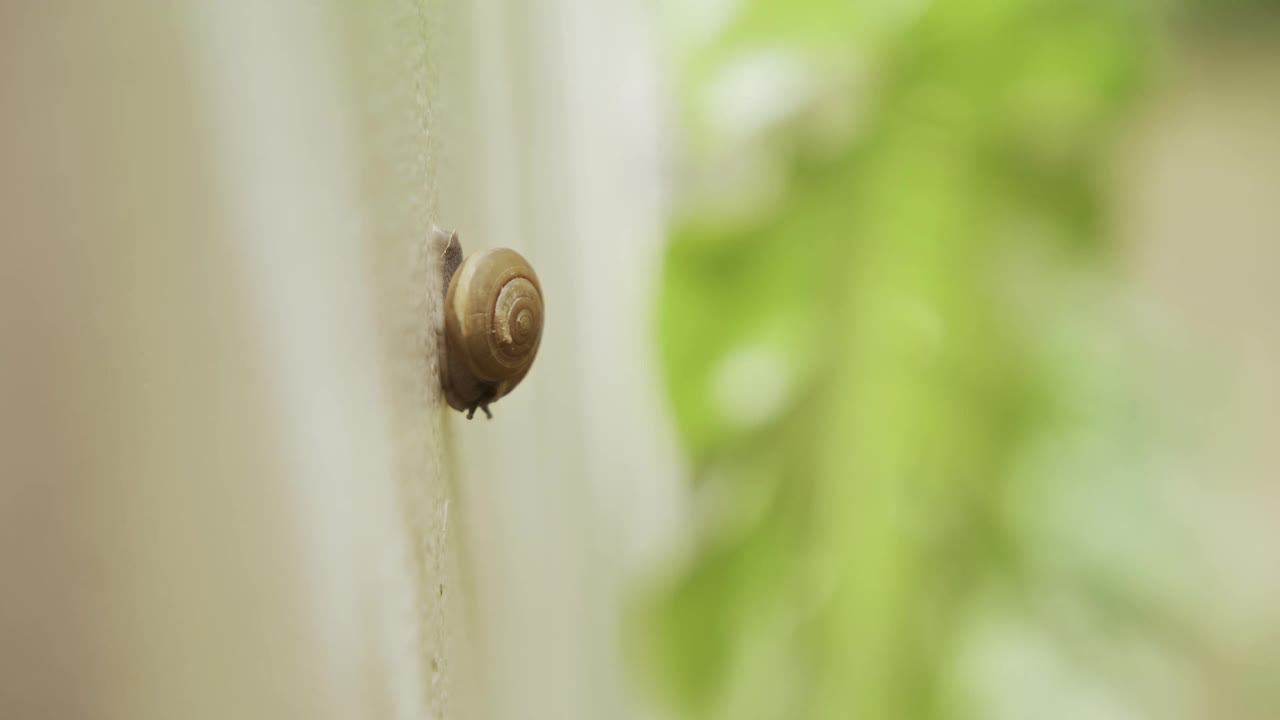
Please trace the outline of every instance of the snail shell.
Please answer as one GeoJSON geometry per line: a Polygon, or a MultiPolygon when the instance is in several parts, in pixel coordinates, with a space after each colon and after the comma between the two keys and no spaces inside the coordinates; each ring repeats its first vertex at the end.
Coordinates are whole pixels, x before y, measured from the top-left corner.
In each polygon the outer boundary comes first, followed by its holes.
{"type": "Polygon", "coordinates": [[[525,258],[513,250],[503,248],[481,251],[461,262],[461,248],[455,233],[449,236],[443,261],[447,287],[444,304],[444,361],[442,365],[442,379],[446,400],[453,409],[467,412],[469,419],[478,408],[489,414],[488,405],[509,393],[527,374],[539,349],[543,324],[543,307],[541,286],[536,274],[525,258]]]}

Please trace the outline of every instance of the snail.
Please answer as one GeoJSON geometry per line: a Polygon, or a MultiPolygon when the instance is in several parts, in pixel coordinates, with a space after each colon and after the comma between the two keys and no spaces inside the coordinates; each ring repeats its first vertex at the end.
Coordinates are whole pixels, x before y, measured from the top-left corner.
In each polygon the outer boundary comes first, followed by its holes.
{"type": "Polygon", "coordinates": [[[451,407],[473,418],[477,408],[492,418],[489,406],[515,388],[528,372],[539,348],[543,325],[543,309],[541,287],[536,274],[525,258],[513,250],[502,248],[480,251],[465,259],[457,234],[436,229],[432,242],[439,252],[443,271],[444,303],[440,372],[445,399],[451,407]]]}

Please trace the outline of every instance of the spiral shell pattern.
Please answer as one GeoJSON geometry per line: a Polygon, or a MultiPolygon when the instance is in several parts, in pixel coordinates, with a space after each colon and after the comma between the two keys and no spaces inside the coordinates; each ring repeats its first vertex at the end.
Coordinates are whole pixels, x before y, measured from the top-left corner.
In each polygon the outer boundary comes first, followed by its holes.
{"type": "Polygon", "coordinates": [[[477,380],[491,385],[494,398],[502,396],[522,378],[534,360],[541,340],[543,321],[543,303],[540,283],[528,262],[515,251],[503,248],[479,252],[463,261],[450,283],[446,299],[446,329],[448,342],[463,352],[467,367],[477,380]]]}
{"type": "Polygon", "coordinates": [[[498,294],[493,315],[494,329],[494,347],[496,360],[515,369],[528,364],[539,340],[542,317],[541,295],[535,285],[528,278],[518,277],[505,284],[498,294]]]}

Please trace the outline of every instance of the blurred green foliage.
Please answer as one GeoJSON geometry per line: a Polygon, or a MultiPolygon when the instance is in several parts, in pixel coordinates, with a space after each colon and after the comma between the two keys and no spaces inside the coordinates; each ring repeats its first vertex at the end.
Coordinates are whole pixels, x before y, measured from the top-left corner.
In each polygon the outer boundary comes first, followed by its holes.
{"type": "MultiPolygon", "coordinates": [[[[1026,468],[1029,449],[1084,397],[1124,406],[1090,358],[1069,367],[1051,349],[1098,307],[1070,291],[1107,253],[1103,176],[1113,134],[1141,87],[1151,19],[1127,0],[743,0],[714,28],[676,37],[681,50],[689,202],[671,238],[659,310],[662,358],[678,428],[704,500],[697,552],[660,597],[645,643],[672,705],[690,719],[986,717],[961,676],[962,647],[991,587],[1027,587],[1035,573],[1018,511],[1036,486],[1026,468]]],[[[1112,426],[1123,444],[1135,432],[1112,426]]],[[[1140,424],[1136,411],[1114,415],[1140,424]]]]}

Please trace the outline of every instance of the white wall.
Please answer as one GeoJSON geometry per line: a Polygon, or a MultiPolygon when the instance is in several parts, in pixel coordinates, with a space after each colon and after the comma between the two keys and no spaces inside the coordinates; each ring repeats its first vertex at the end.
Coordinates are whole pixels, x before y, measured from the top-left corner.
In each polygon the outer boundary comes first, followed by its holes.
{"type": "Polygon", "coordinates": [[[426,94],[425,10],[419,2],[385,2],[359,7],[302,1],[138,2],[104,4],[11,3],[0,9],[0,311],[4,337],[0,350],[0,718],[415,718],[452,716],[453,631],[463,629],[443,514],[441,417],[427,317],[438,292],[420,249],[430,222],[429,163],[397,163],[388,146],[425,158],[428,145],[415,113],[426,94]]]}
{"type": "Polygon", "coordinates": [[[366,3],[137,0],[107,4],[12,3],[0,7],[0,408],[0,718],[624,718],[636,707],[624,680],[619,613],[630,583],[668,547],[681,525],[680,475],[665,431],[654,368],[649,298],[661,250],[659,90],[653,38],[640,0],[611,3],[397,0],[366,3]],[[441,292],[425,242],[433,222],[458,229],[469,249],[508,244],[531,257],[545,283],[549,323],[539,359],[525,385],[495,406],[497,420],[468,422],[440,407],[432,317],[441,292]]]}
{"type": "Polygon", "coordinates": [[[529,257],[545,287],[548,326],[531,376],[511,395],[494,406],[494,421],[450,419],[460,449],[455,464],[469,564],[473,571],[482,692],[491,718],[563,720],[636,717],[640,704],[629,683],[622,637],[628,603],[640,579],[677,541],[684,525],[682,480],[661,402],[652,315],[664,238],[662,109],[663,91],[654,27],[645,2],[626,0],[605,3],[474,0],[468,3],[450,53],[449,115],[458,122],[447,148],[441,218],[459,231],[465,249],[510,245],[529,257]]]}

